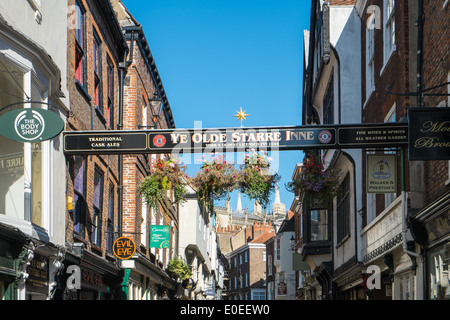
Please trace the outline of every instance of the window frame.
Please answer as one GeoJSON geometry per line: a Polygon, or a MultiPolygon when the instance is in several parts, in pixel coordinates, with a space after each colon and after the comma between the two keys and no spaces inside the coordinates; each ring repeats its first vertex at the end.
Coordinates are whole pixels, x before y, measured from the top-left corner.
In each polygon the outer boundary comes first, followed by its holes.
{"type": "Polygon", "coordinates": [[[114,224],[114,214],[115,192],[115,186],[111,181],[109,186],[108,203],[108,214],[106,222],[107,226],[106,245],[106,249],[108,252],[112,252],[113,248],[113,244],[115,239],[114,224]]]}
{"type": "Polygon", "coordinates": [[[375,58],[374,60],[375,52],[375,28],[368,28],[367,26],[366,31],[366,75],[365,79],[366,85],[365,84],[366,94],[366,101],[368,101],[371,95],[375,90],[375,58]]]}
{"type": "Polygon", "coordinates": [[[328,84],[323,100],[323,124],[334,124],[334,69],[332,69],[331,72],[330,78],[328,84]]]}
{"type": "Polygon", "coordinates": [[[90,238],[91,242],[96,246],[100,247],[102,243],[102,226],[103,204],[104,178],[104,174],[102,170],[97,166],[95,166],[94,173],[94,181],[93,200],[92,205],[93,203],[93,213],[91,225],[90,238]],[[98,203],[96,203],[96,194],[97,190],[96,177],[98,177],[99,187],[98,203]]]}
{"type": "MultiPolygon", "coordinates": [[[[388,62],[392,54],[396,50],[395,41],[395,0],[383,0],[383,28],[384,26],[383,33],[383,61],[385,66],[388,62]]],[[[381,72],[382,74],[384,67],[381,72]]]]}
{"type": "Polygon", "coordinates": [[[75,79],[82,87],[86,87],[87,83],[87,76],[86,43],[86,11],[82,4],[77,0],[75,2],[75,34],[74,38],[75,42],[75,66],[74,75],[75,79]]]}
{"type": "MultiPolygon", "coordinates": [[[[329,208],[319,207],[313,207],[307,209],[308,228],[308,232],[307,236],[308,238],[308,242],[312,242],[317,243],[319,242],[330,241],[330,212],[329,208]],[[326,221],[325,226],[325,228],[326,234],[324,238],[323,236],[319,239],[313,239],[312,234],[313,236],[312,229],[312,213],[313,211],[317,211],[319,212],[324,211],[326,215],[325,220],[326,221]]],[[[319,224],[324,226],[324,223],[319,224]]]]}
{"type": "Polygon", "coordinates": [[[103,90],[102,67],[102,44],[99,36],[95,29],[93,31],[93,61],[94,65],[93,69],[94,77],[94,104],[97,110],[101,113],[102,117],[104,117],[103,98],[103,90]]]}
{"type": "Polygon", "coordinates": [[[106,118],[107,116],[107,127],[112,130],[114,129],[114,74],[114,66],[110,57],[108,55],[106,64],[107,70],[107,113],[106,118]]]}
{"type": "Polygon", "coordinates": [[[337,243],[339,244],[345,241],[350,235],[350,216],[351,204],[350,200],[351,196],[350,191],[351,187],[350,174],[351,173],[347,172],[339,187],[338,192],[336,199],[337,203],[336,208],[336,231],[337,243]]]}
{"type": "Polygon", "coordinates": [[[87,162],[85,157],[79,156],[75,156],[73,161],[74,173],[73,185],[74,197],[74,203],[73,226],[73,233],[84,238],[85,233],[86,219],[86,200],[87,172],[87,162]],[[81,178],[79,183],[83,190],[76,189],[76,180],[78,176],[75,173],[77,158],[81,160],[81,165],[78,172],[81,170],[81,178]]]}

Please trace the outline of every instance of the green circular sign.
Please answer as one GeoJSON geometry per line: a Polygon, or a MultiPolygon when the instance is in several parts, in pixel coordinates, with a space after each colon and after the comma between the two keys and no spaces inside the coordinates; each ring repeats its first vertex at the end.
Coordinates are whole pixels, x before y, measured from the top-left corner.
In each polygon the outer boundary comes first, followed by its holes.
{"type": "Polygon", "coordinates": [[[51,111],[37,108],[26,108],[9,111],[0,117],[0,134],[12,140],[24,142],[38,142],[51,139],[61,133],[64,128],[64,122],[57,114],[51,111]]]}

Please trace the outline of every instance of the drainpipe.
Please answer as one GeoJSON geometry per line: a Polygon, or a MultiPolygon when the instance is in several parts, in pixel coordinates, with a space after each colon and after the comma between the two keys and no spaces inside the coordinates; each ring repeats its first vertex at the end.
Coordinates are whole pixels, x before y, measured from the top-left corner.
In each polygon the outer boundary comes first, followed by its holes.
{"type": "Polygon", "coordinates": [[[306,119],[302,119],[308,124],[312,123],[313,115],[312,108],[312,97],[314,74],[314,51],[316,38],[315,40],[316,18],[315,19],[316,14],[316,10],[317,2],[316,0],[312,0],[311,7],[311,22],[309,40],[308,62],[308,66],[306,72],[310,76],[307,80],[307,90],[306,94],[307,96],[305,110],[306,108],[306,119]]]}
{"type": "Polygon", "coordinates": [[[423,4],[423,0],[418,0],[418,16],[416,20],[417,28],[417,86],[417,107],[422,108],[423,106],[422,78],[422,73],[423,51],[423,29],[424,17],[423,4]]]}
{"type": "MultiPolygon", "coordinates": [[[[119,182],[118,185],[118,237],[122,237],[123,211],[123,156],[120,154],[118,157],[118,172],[119,170],[118,177],[119,182]]],[[[119,107],[118,114],[119,112],[118,130],[123,130],[123,96],[124,78],[126,70],[125,62],[121,62],[119,64],[119,107]]],[[[124,60],[126,60],[126,52],[124,60]]]]}
{"type": "Polygon", "coordinates": [[[401,150],[401,177],[402,199],[402,231],[403,247],[403,251],[410,256],[413,256],[417,258],[421,258],[421,255],[415,252],[408,250],[407,246],[407,242],[406,238],[407,234],[407,226],[406,222],[407,216],[407,193],[405,189],[405,166],[404,147],[402,147],[401,150]]]}
{"type": "MultiPolygon", "coordinates": [[[[423,107],[422,94],[422,73],[423,41],[423,23],[424,19],[423,6],[423,0],[418,0],[418,16],[416,21],[418,29],[417,36],[417,93],[418,91],[417,100],[417,107],[423,107]]],[[[401,149],[401,179],[402,189],[402,227],[403,249],[404,252],[409,255],[417,258],[421,258],[421,255],[411,251],[407,247],[407,242],[406,238],[407,232],[407,199],[408,197],[405,188],[405,165],[404,146],[401,149]]]]}
{"type": "MultiPolygon", "coordinates": [[[[119,62],[119,107],[118,114],[119,112],[118,126],[117,124],[118,130],[123,130],[123,107],[124,79],[127,72],[128,66],[132,63],[133,55],[133,50],[134,34],[132,31],[130,51],[127,46],[125,50],[123,60],[122,62],[119,62]],[[130,57],[128,61],[127,59],[128,51],[130,53],[130,57]]],[[[118,197],[118,236],[121,237],[123,230],[123,178],[123,156],[121,153],[118,157],[118,168],[119,174],[118,197]]]]}

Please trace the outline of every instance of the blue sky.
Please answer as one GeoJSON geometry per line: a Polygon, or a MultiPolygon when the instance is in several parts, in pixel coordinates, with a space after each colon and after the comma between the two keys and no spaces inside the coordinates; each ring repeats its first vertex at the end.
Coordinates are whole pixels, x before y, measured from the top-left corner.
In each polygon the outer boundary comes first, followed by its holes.
{"type": "MultiPolygon", "coordinates": [[[[121,0],[137,21],[142,25],[172,109],[177,128],[194,128],[194,121],[201,121],[202,128],[237,127],[241,125],[234,116],[241,107],[249,115],[243,123],[243,127],[301,125],[303,54],[303,29],[309,29],[310,0],[229,0],[225,1],[209,0],[121,0]]],[[[285,183],[290,181],[295,165],[302,161],[303,155],[301,151],[283,151],[278,154],[270,154],[274,159],[274,167],[281,177],[280,186],[281,200],[289,210],[294,195],[285,189],[285,183]]],[[[188,165],[188,173],[193,174],[198,170],[199,165],[188,165]]],[[[242,197],[243,202],[253,211],[253,203],[242,197]]],[[[232,207],[236,208],[236,194],[232,194],[232,207]]],[[[191,163],[197,162],[199,155],[192,155],[191,163]]]]}

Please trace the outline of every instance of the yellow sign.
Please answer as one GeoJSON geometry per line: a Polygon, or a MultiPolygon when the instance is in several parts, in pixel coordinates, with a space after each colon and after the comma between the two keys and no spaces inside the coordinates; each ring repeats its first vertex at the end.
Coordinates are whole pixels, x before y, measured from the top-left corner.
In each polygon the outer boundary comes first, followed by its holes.
{"type": "Polygon", "coordinates": [[[124,259],[123,260],[131,258],[134,255],[136,248],[134,241],[129,238],[125,237],[121,237],[117,239],[116,239],[113,245],[113,251],[114,255],[120,259],[124,259]]]}
{"type": "Polygon", "coordinates": [[[367,155],[367,193],[396,193],[396,156],[391,154],[389,155],[367,155]]]}

